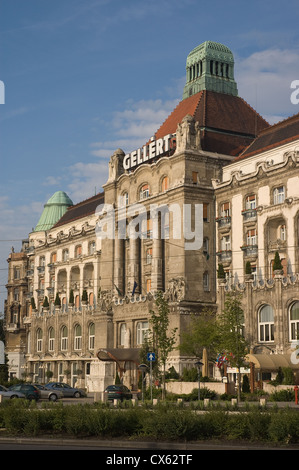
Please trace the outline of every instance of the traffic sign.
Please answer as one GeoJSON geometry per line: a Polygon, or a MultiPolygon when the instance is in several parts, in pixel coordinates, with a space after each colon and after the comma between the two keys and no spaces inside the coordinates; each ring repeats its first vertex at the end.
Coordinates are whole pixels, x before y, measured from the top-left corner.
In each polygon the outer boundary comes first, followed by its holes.
{"type": "Polygon", "coordinates": [[[149,353],[147,353],[147,360],[151,362],[154,361],[155,361],[155,353],[151,352],[149,353]]]}

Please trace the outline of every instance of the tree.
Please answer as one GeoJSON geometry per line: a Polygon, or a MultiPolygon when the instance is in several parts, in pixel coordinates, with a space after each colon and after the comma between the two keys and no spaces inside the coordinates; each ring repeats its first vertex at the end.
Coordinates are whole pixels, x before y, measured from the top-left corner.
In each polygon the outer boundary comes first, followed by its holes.
{"type": "Polygon", "coordinates": [[[181,337],[181,343],[179,347],[180,351],[188,355],[201,359],[203,355],[203,350],[206,349],[208,359],[215,359],[218,349],[219,340],[218,331],[215,313],[209,310],[203,310],[200,314],[192,316],[190,324],[186,331],[182,332],[181,337]]]}
{"type": "Polygon", "coordinates": [[[245,274],[250,275],[252,274],[252,270],[250,261],[247,261],[245,267],[245,274]]]}
{"type": "Polygon", "coordinates": [[[277,271],[277,270],[281,271],[283,268],[280,257],[279,256],[278,250],[277,252],[276,250],[273,264],[273,271],[277,271]]]}
{"type": "Polygon", "coordinates": [[[55,302],[54,300],[54,305],[58,307],[61,307],[61,302],[58,292],[56,294],[55,302]]]}
{"type": "Polygon", "coordinates": [[[74,293],[72,289],[70,291],[69,300],[69,304],[74,304],[74,293]]]}
{"type": "Polygon", "coordinates": [[[82,302],[87,302],[88,300],[88,295],[86,290],[84,289],[82,293],[82,302]]]}
{"type": "Polygon", "coordinates": [[[238,399],[240,402],[241,392],[241,368],[245,363],[245,357],[248,352],[248,344],[243,335],[244,313],[241,307],[241,303],[240,296],[233,292],[228,294],[225,303],[223,312],[221,312],[217,318],[220,352],[226,354],[229,359],[230,366],[238,368],[238,399]]]}
{"type": "Polygon", "coordinates": [[[176,335],[177,327],[169,331],[169,307],[167,302],[164,298],[162,292],[158,291],[156,301],[157,313],[151,310],[151,318],[150,322],[152,326],[152,332],[149,333],[152,337],[152,343],[156,350],[158,355],[157,359],[162,365],[162,398],[165,399],[165,372],[166,362],[169,354],[174,348],[176,340],[176,335]]]}
{"type": "Polygon", "coordinates": [[[223,264],[219,264],[218,266],[217,275],[218,279],[225,279],[225,273],[224,269],[223,264]]]}

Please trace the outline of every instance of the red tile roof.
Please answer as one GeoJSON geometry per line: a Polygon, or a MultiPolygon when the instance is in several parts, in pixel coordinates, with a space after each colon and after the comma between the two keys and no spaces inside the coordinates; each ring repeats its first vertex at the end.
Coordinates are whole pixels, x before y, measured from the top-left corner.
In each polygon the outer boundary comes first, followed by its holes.
{"type": "Polygon", "coordinates": [[[175,133],[179,122],[189,113],[199,124],[202,131],[202,149],[222,153],[227,153],[231,155],[238,155],[249,145],[258,133],[269,125],[261,116],[240,97],[231,95],[204,90],[186,99],[181,101],[160,127],[156,133],[156,139],[160,138],[170,133],[175,133]]]}
{"type": "Polygon", "coordinates": [[[266,129],[262,130],[256,138],[243,152],[237,159],[241,159],[272,149],[276,147],[293,141],[299,139],[299,113],[285,120],[275,124],[266,129]]]}
{"type": "Polygon", "coordinates": [[[61,218],[54,226],[53,229],[63,225],[81,218],[89,216],[94,214],[96,209],[99,205],[104,203],[104,193],[99,193],[94,196],[79,203],[68,208],[65,214],[61,218]]]}

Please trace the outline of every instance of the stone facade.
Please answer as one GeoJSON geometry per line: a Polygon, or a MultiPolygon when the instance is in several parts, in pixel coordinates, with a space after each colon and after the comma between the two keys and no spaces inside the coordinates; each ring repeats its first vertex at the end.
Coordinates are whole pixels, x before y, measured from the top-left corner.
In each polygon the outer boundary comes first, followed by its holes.
{"type": "Polygon", "coordinates": [[[299,115],[274,126],[256,141],[270,137],[275,144],[267,148],[261,141],[260,147],[250,155],[238,159],[224,168],[222,179],[214,183],[216,195],[217,215],[217,253],[218,263],[223,265],[226,275],[226,281],[219,289],[218,302],[220,311],[223,307],[227,292],[234,290],[241,293],[244,313],[244,321],[245,333],[254,354],[277,354],[288,358],[288,365],[294,369],[298,368],[297,358],[291,359],[295,343],[299,338],[299,252],[298,248],[299,238],[299,156],[298,149],[299,139],[296,132],[286,130],[292,127],[295,121],[299,129],[299,115]],[[282,269],[275,272],[273,264],[277,252],[282,264],[282,269]],[[246,274],[246,264],[251,266],[251,274],[246,274]],[[288,135],[288,141],[284,138],[288,135]]]}
{"type": "MultiPolygon", "coordinates": [[[[170,306],[170,329],[177,328],[177,347],[180,341],[180,335],[187,327],[192,313],[199,314],[205,308],[222,308],[226,291],[234,286],[242,291],[246,313],[245,328],[253,348],[260,347],[286,351],[290,344],[286,340],[285,313],[297,300],[298,232],[298,158],[291,143],[282,148],[269,151],[267,158],[259,152],[245,158],[242,152],[255,143],[255,130],[260,132],[269,125],[237,95],[233,74],[233,59],[230,51],[222,45],[210,42],[198,50],[205,65],[202,70],[188,60],[187,94],[144,147],[127,155],[119,148],[110,158],[108,179],[103,188],[103,192],[75,205],[63,193],[64,214],[56,221],[57,195],[51,208],[52,226],[31,232],[20,254],[11,254],[9,260],[10,269],[5,317],[6,325],[7,350],[11,367],[16,353],[20,364],[17,371],[10,370],[11,375],[26,376],[28,380],[46,382],[49,378],[85,387],[90,391],[101,391],[115,380],[116,371],[129,387],[137,388],[138,378],[139,353],[148,330],[157,292],[162,291],[170,306]],[[257,325],[256,314],[263,302],[275,307],[280,322],[276,328],[274,344],[259,340],[259,334],[266,335],[271,325],[257,325]],[[279,280],[262,281],[270,278],[274,247],[284,258],[285,275],[279,280]],[[218,288],[216,277],[216,259],[224,264],[228,279],[225,288],[218,288]],[[248,285],[243,274],[247,258],[255,269],[255,278],[248,285]],[[287,193],[284,201],[274,204],[271,193],[284,185],[287,193]],[[11,275],[15,262],[20,263],[25,274],[20,281],[11,275]],[[20,282],[23,295],[16,301],[12,295],[20,282]],[[229,62],[228,77],[223,73],[225,61],[229,62]],[[288,237],[287,243],[276,235],[279,231],[288,237]],[[257,194],[256,207],[249,197],[252,193],[257,194]],[[253,242],[257,231],[259,235],[258,249],[253,242]],[[213,77],[201,77],[204,71],[213,77]]],[[[174,366],[178,372],[195,361],[175,349],[169,357],[167,367],[174,366]]],[[[280,200],[280,189],[274,196],[280,200]]]]}

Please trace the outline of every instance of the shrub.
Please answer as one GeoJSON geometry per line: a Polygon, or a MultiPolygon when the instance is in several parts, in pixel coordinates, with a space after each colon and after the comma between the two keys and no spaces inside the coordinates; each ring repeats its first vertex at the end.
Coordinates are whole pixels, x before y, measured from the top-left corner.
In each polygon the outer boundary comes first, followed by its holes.
{"type": "Polygon", "coordinates": [[[269,400],[277,402],[288,402],[295,401],[295,394],[294,390],[288,389],[286,390],[284,390],[276,391],[269,396],[269,400]]]}
{"type": "Polygon", "coordinates": [[[296,411],[295,413],[291,410],[281,410],[277,413],[271,415],[271,421],[269,424],[269,438],[275,442],[286,443],[299,443],[299,415],[296,411]]]}

